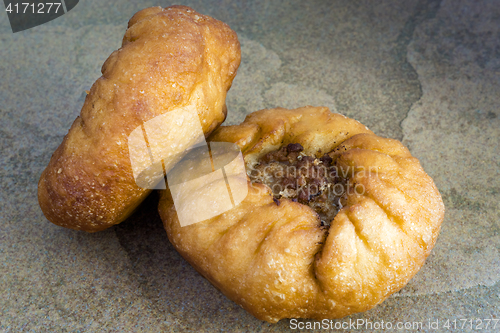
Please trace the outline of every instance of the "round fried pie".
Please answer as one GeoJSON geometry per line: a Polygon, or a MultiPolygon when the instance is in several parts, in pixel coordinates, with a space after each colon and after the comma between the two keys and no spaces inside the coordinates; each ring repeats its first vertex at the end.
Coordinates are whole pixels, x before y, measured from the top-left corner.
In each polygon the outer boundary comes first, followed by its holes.
{"type": "Polygon", "coordinates": [[[218,128],[210,137],[210,141],[235,142],[242,150],[248,177],[248,195],[239,205],[216,217],[184,227],[180,226],[169,190],[161,193],[159,211],[171,243],[191,265],[229,298],[261,320],[276,322],[283,318],[337,318],[370,309],[404,286],[419,270],[435,244],[444,214],[443,202],[435,185],[406,147],[396,140],[379,137],[358,122],[320,107],[305,107],[291,110],[280,108],[253,112],[239,125],[218,128]]]}

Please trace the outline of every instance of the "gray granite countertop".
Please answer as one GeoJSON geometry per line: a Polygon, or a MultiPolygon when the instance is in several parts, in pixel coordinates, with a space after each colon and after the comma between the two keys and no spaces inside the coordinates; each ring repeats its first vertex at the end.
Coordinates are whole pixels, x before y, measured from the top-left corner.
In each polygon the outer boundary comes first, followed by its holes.
{"type": "MultiPolygon", "coordinates": [[[[401,139],[436,183],[446,204],[446,215],[436,247],[417,276],[402,290],[372,310],[341,319],[335,322],[422,323],[421,332],[452,331],[456,319],[457,331],[499,332],[500,324],[486,328],[486,319],[500,319],[500,3],[496,1],[455,0],[401,1],[222,1],[183,1],[196,10],[226,22],[238,33],[242,48],[242,63],[228,97],[228,124],[240,123],[248,113],[265,107],[323,105],[362,122],[379,135],[401,139]],[[428,325],[439,320],[439,331],[428,325]],[[470,320],[461,331],[462,319],[470,320]],[[450,328],[443,327],[448,319],[450,328]]],[[[157,197],[154,193],[130,219],[101,233],[91,234],[61,228],[46,221],[36,199],[38,177],[81,109],[86,91],[100,75],[101,64],[119,46],[129,18],[138,10],[153,5],[172,5],[164,1],[84,0],[64,16],[45,24],[13,35],[6,14],[0,12],[0,146],[0,172],[2,184],[0,191],[0,331],[64,332],[255,331],[290,331],[289,319],[274,325],[255,319],[206,281],[172,248],[156,211],[157,197]]],[[[378,331],[349,326],[348,331],[378,331]]]]}

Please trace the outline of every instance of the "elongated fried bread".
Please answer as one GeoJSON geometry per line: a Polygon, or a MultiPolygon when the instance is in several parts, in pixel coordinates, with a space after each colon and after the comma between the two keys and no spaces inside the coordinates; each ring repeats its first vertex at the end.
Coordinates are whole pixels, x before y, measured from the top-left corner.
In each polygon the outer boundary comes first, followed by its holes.
{"type": "MultiPolygon", "coordinates": [[[[83,105],[81,112],[41,175],[38,191],[39,204],[48,220],[60,226],[93,232],[105,229],[124,220],[152,190],[136,185],[130,159],[128,140],[133,131],[156,117],[178,109],[197,111],[203,132],[207,136],[224,121],[226,115],[225,98],[240,62],[240,47],[235,33],[224,23],[200,14],[186,6],[173,6],[168,8],[154,7],[141,10],[131,18],[121,48],[111,54],[102,67],[102,76],[93,85],[83,105]]],[[[177,129],[168,128],[170,137],[174,137],[176,147],[189,145],[185,132],[191,130],[181,127],[176,135],[177,129]]],[[[156,134],[161,138],[162,132],[156,134]]],[[[177,120],[182,125],[182,119],[177,120]]]]}
{"type": "Polygon", "coordinates": [[[377,136],[357,121],[330,112],[327,108],[306,107],[292,110],[280,108],[253,112],[239,125],[218,128],[210,137],[209,141],[224,141],[236,143],[242,149],[248,176],[248,195],[239,205],[216,217],[184,227],[179,225],[170,191],[162,191],[159,211],[171,243],[190,264],[228,297],[259,319],[274,322],[284,318],[337,318],[370,309],[407,284],[424,263],[435,243],[444,214],[444,206],[440,195],[431,178],[425,173],[420,164],[399,141],[377,136]],[[318,185],[305,195],[298,193],[308,185],[318,185]],[[339,184],[342,190],[332,195],[323,195],[339,184]],[[333,216],[328,209],[328,205],[337,210],[333,216]],[[277,185],[288,188],[275,189],[277,185]]]}

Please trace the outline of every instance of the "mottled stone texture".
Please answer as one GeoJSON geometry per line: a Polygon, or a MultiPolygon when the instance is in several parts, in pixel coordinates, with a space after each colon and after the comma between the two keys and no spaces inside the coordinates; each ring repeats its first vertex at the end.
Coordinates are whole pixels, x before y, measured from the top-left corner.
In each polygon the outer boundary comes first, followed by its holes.
{"type": "MultiPolygon", "coordinates": [[[[339,320],[345,322],[361,319],[373,322],[422,322],[422,331],[432,331],[427,322],[439,320],[440,332],[447,320],[500,318],[500,146],[500,6],[498,1],[449,0],[435,1],[295,1],[291,2],[249,1],[199,1],[183,2],[199,11],[227,22],[238,33],[242,46],[242,64],[228,97],[228,124],[240,123],[248,113],[261,108],[280,106],[326,105],[333,110],[358,119],[378,134],[402,140],[434,179],[448,208],[439,241],[423,269],[404,289],[373,310],[339,320]]],[[[138,10],[151,5],[170,5],[160,1],[109,1],[85,0],[58,20],[12,35],[6,14],[0,13],[0,147],[1,204],[0,253],[0,331],[12,332],[145,331],[288,331],[290,323],[287,319],[273,325],[258,321],[220,293],[177,254],[168,241],[156,211],[157,195],[150,196],[133,216],[120,225],[95,235],[60,228],[47,222],[37,204],[36,191],[39,175],[82,107],[86,89],[99,77],[101,64],[119,46],[129,18],[138,10]]],[[[498,332],[500,322],[495,329],[482,327],[484,332],[498,332]]],[[[357,331],[374,331],[361,325],[357,331]]],[[[468,323],[463,331],[474,331],[468,323]]]]}

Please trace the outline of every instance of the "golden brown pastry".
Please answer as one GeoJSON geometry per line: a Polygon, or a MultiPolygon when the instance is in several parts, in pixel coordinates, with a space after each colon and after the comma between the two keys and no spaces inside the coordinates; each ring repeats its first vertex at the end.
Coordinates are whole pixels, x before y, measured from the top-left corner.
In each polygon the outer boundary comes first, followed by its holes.
{"type": "MultiPolygon", "coordinates": [[[[240,62],[240,47],[236,34],[224,23],[200,14],[186,6],[173,6],[168,8],[152,7],[139,11],[130,20],[121,48],[111,54],[102,67],[102,76],[94,83],[78,117],[54,154],[40,178],[38,194],[40,206],[47,219],[60,226],[93,232],[105,229],[126,219],[151,190],[139,187],[135,181],[129,154],[129,136],[136,128],[142,136],[141,126],[158,116],[180,110],[194,111],[199,117],[198,128],[207,136],[224,121],[226,115],[225,98],[240,62]]],[[[165,148],[167,143],[174,141],[177,148],[166,153],[175,155],[192,143],[188,134],[192,129],[185,125],[176,127],[168,124],[157,129],[156,144],[165,148]]],[[[165,172],[176,162],[172,159],[165,159],[165,172]]],[[[175,121],[182,125],[183,118],[175,121]]],[[[149,161],[138,161],[145,164],[149,161]]]]}
{"type": "Polygon", "coordinates": [[[370,309],[404,286],[422,266],[434,245],[443,219],[444,209],[441,197],[431,178],[425,173],[419,163],[399,141],[377,136],[360,123],[320,107],[305,107],[292,110],[280,108],[253,112],[239,125],[218,128],[210,137],[210,141],[235,142],[242,149],[248,176],[248,195],[238,206],[216,217],[180,228],[169,191],[162,191],[159,210],[170,241],[185,259],[199,272],[227,296],[259,319],[274,322],[284,318],[337,318],[370,309]],[[309,187],[310,191],[305,196],[299,192],[309,187]],[[287,188],[270,190],[276,184],[287,188]],[[336,186],[343,190],[332,193],[336,186]],[[293,167],[300,171],[293,175],[293,167]]]}

